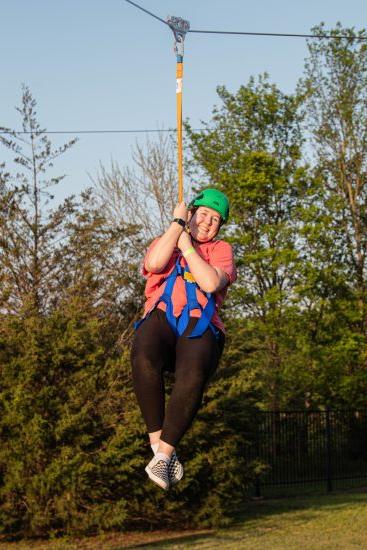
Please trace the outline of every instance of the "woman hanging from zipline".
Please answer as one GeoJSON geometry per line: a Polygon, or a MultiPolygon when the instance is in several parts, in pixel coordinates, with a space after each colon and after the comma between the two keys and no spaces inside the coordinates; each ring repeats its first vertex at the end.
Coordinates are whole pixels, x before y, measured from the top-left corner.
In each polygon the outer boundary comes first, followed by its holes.
{"type": "Polygon", "coordinates": [[[187,207],[184,202],[179,203],[174,210],[172,223],[164,234],[151,243],[144,260],[143,273],[147,280],[145,291],[146,301],[143,319],[138,323],[132,347],[131,358],[134,389],[149,434],[150,442],[154,455],[145,469],[150,479],[166,490],[178,482],[183,476],[183,468],[176,455],[175,448],[190,426],[201,404],[205,386],[217,367],[225,343],[224,326],[217,313],[229,286],[237,278],[231,244],[216,238],[221,225],[227,221],[229,213],[229,203],[227,197],[217,189],[204,189],[187,207]],[[175,379],[166,410],[163,374],[165,370],[173,371],[175,379]]]}

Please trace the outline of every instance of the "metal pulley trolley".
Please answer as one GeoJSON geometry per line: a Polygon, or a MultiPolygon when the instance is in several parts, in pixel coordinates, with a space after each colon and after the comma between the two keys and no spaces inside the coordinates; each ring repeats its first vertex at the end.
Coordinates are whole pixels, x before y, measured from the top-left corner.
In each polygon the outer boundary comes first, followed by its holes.
{"type": "Polygon", "coordinates": [[[140,6],[131,0],[127,0],[125,1],[170,27],[174,35],[175,40],[174,49],[177,58],[176,73],[176,99],[177,121],[177,138],[178,160],[178,201],[183,202],[183,157],[182,134],[182,96],[183,74],[184,38],[186,34],[190,29],[190,22],[179,17],[169,16],[166,21],[165,21],[148,10],[140,6]]]}

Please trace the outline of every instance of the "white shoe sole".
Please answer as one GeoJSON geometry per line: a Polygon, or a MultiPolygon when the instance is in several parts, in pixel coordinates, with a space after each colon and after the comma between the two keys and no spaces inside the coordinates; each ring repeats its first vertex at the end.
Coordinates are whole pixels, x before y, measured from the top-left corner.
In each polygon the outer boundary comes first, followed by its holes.
{"type": "Polygon", "coordinates": [[[149,467],[150,466],[146,466],[145,469],[146,472],[151,480],[161,487],[162,489],[167,490],[169,489],[169,484],[165,483],[162,479],[154,474],[149,467]]]}

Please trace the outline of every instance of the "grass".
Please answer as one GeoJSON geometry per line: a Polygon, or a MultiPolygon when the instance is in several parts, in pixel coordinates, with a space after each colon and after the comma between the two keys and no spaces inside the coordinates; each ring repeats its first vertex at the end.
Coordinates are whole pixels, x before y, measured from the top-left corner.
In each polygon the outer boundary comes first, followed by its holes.
{"type": "Polygon", "coordinates": [[[367,491],[357,491],[351,492],[333,493],[326,495],[319,495],[254,501],[248,504],[237,517],[234,525],[227,529],[180,532],[170,532],[166,531],[147,533],[114,533],[83,539],[67,539],[45,542],[40,541],[0,542],[0,550],[118,550],[128,548],[139,548],[179,550],[191,547],[207,550],[211,549],[254,550],[301,550],[305,549],[318,550],[324,549],[343,550],[367,548],[367,491]]]}

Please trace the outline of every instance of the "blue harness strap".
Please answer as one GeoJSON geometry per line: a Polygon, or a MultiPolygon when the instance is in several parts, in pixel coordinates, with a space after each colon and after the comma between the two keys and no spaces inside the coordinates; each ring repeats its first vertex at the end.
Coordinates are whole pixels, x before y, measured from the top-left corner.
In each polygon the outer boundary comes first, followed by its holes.
{"type": "Polygon", "coordinates": [[[169,276],[165,280],[165,288],[163,293],[157,301],[144,317],[138,321],[133,324],[136,331],[141,324],[145,321],[161,301],[166,304],[166,316],[169,323],[173,331],[177,334],[177,326],[176,328],[177,321],[173,313],[173,305],[171,297],[178,273],[177,272],[177,267],[182,268],[181,266],[176,263],[175,267],[169,276]]]}
{"type": "Polygon", "coordinates": [[[184,269],[180,264],[180,257],[179,257],[172,272],[165,280],[166,282],[164,291],[157,301],[145,317],[135,324],[136,330],[140,325],[150,314],[157,306],[161,302],[166,303],[166,317],[169,324],[176,336],[181,336],[186,329],[190,318],[190,312],[195,309],[199,309],[201,314],[194,328],[188,337],[193,338],[201,337],[209,327],[217,339],[219,335],[219,331],[211,321],[211,319],[215,311],[215,298],[213,294],[209,293],[205,293],[207,300],[205,307],[203,308],[197,299],[196,290],[198,289],[203,293],[193,278],[187,266],[184,269]],[[184,277],[185,287],[187,302],[178,318],[174,317],[173,309],[172,294],[175,283],[178,276],[184,277]]]}

